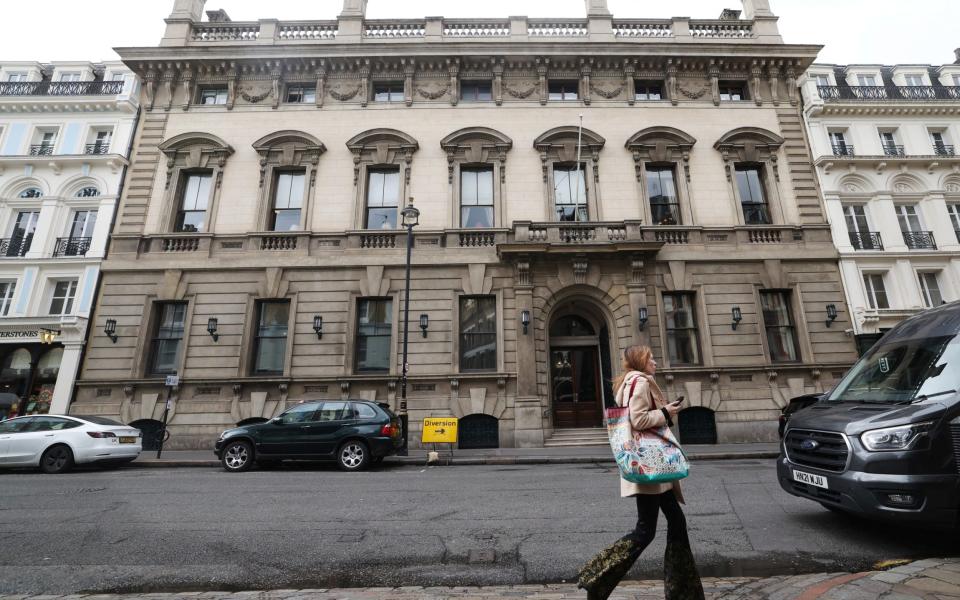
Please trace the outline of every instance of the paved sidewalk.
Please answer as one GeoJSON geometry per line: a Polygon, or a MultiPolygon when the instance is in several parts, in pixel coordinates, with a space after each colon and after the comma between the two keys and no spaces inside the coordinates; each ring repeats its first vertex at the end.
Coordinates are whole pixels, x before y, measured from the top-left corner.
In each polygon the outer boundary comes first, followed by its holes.
{"type": "MultiPolygon", "coordinates": [[[[787,577],[704,579],[707,600],[875,600],[960,600],[960,558],[922,560],[883,571],[856,573],[825,573],[787,577]]],[[[190,599],[237,600],[540,600],[582,600],[587,594],[570,584],[496,587],[465,587],[443,588],[422,587],[214,592],[155,593],[132,595],[12,596],[0,596],[0,600],[52,600],[56,599],[121,600],[144,598],[159,600],[190,599]]],[[[660,600],[664,597],[662,584],[655,582],[627,582],[612,595],[610,600],[660,600]]]]}
{"type": "MultiPolygon", "coordinates": [[[[442,449],[440,464],[467,465],[498,464],[545,464],[614,463],[609,446],[588,446],[581,447],[525,448],[508,448],[484,450],[454,450],[451,458],[448,449],[442,449]]],[[[691,460],[762,459],[770,459],[778,456],[779,446],[775,443],[750,443],[744,444],[691,445],[683,447],[691,460]]],[[[130,466],[137,467],[203,467],[220,466],[212,450],[206,451],[176,451],[164,450],[158,460],[155,451],[146,451],[130,466]]],[[[421,465],[426,464],[427,450],[411,448],[409,457],[390,456],[385,459],[386,464],[408,464],[421,465]]]]}

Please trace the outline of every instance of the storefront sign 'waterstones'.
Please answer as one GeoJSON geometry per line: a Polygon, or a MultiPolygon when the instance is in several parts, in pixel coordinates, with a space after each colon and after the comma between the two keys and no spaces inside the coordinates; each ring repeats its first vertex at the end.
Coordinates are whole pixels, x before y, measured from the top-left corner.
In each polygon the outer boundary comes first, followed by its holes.
{"type": "Polygon", "coordinates": [[[35,338],[39,336],[39,330],[26,330],[24,331],[0,331],[0,338],[15,338],[19,339],[26,338],[35,338]]]}

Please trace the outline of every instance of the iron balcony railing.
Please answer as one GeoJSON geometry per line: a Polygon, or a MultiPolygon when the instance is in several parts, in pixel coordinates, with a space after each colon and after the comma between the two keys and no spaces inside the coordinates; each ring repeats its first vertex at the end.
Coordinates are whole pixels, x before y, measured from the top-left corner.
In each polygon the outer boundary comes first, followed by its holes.
{"type": "Polygon", "coordinates": [[[910,232],[904,231],[902,233],[906,246],[910,249],[937,249],[933,232],[929,231],[924,231],[910,232]]]}
{"type": "Polygon", "coordinates": [[[89,237],[72,238],[57,238],[53,256],[55,257],[74,256],[85,256],[89,250],[93,239],[89,237]]]}
{"type": "Polygon", "coordinates": [[[53,154],[54,146],[49,144],[36,144],[30,146],[30,150],[29,152],[30,156],[48,156],[53,154]]]}
{"type": "Polygon", "coordinates": [[[24,237],[17,237],[0,239],[0,256],[5,257],[22,257],[26,255],[30,248],[33,236],[31,234],[24,237]]]}
{"type": "Polygon", "coordinates": [[[81,96],[104,95],[117,95],[123,92],[124,81],[118,81],[55,82],[43,81],[41,82],[6,82],[0,83],[0,96],[81,96]]]}
{"type": "Polygon", "coordinates": [[[846,156],[850,157],[854,156],[854,148],[852,145],[842,144],[833,144],[832,148],[834,156],[838,157],[842,157],[846,156]]]}
{"type": "Polygon", "coordinates": [[[838,101],[925,101],[948,100],[960,100],[960,86],[946,86],[942,87],[926,86],[818,86],[818,93],[821,99],[827,102],[838,101]]]}
{"type": "Polygon", "coordinates": [[[955,156],[955,145],[935,144],[934,147],[934,152],[936,156],[955,156]]]}
{"type": "Polygon", "coordinates": [[[109,149],[109,143],[95,143],[93,144],[86,144],[85,149],[85,154],[90,155],[104,155],[108,153],[109,149]]]}
{"type": "Polygon", "coordinates": [[[885,156],[897,157],[905,157],[905,148],[903,145],[889,144],[883,144],[883,150],[885,156]]]}
{"type": "Polygon", "coordinates": [[[863,232],[849,232],[849,238],[852,246],[857,250],[883,250],[882,240],[879,232],[861,231],[863,232]]]}

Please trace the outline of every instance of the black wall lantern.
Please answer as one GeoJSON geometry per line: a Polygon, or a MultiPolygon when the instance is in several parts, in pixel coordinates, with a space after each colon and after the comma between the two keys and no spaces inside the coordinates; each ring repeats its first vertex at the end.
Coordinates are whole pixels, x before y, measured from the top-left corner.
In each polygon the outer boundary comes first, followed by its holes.
{"type": "Polygon", "coordinates": [[[317,335],[318,339],[322,339],[323,333],[323,317],[319,315],[315,315],[313,319],[313,329],[317,335]]]}
{"type": "Polygon", "coordinates": [[[117,323],[115,319],[107,319],[104,326],[104,332],[107,337],[115,344],[118,340],[118,336],[116,334],[116,329],[117,323]]]}
{"type": "Polygon", "coordinates": [[[429,318],[427,314],[421,314],[419,318],[419,325],[422,331],[423,338],[427,338],[427,334],[429,322],[429,318]]]}
{"type": "Polygon", "coordinates": [[[648,312],[648,307],[639,307],[639,328],[642,332],[645,329],[648,322],[649,317],[648,312]]]}
{"type": "Polygon", "coordinates": [[[739,306],[733,306],[732,309],[732,329],[736,331],[738,326],[742,319],[742,314],[741,310],[739,306]]]}
{"type": "Polygon", "coordinates": [[[217,332],[218,328],[218,319],[213,317],[208,319],[207,330],[213,339],[214,343],[219,340],[219,336],[217,332]]]}
{"type": "Polygon", "coordinates": [[[526,335],[528,332],[528,328],[530,324],[530,310],[521,310],[521,322],[523,330],[523,334],[526,335]]]}
{"type": "Polygon", "coordinates": [[[827,304],[826,307],[827,315],[826,326],[830,327],[835,320],[836,320],[838,316],[837,307],[833,304],[827,304]]]}

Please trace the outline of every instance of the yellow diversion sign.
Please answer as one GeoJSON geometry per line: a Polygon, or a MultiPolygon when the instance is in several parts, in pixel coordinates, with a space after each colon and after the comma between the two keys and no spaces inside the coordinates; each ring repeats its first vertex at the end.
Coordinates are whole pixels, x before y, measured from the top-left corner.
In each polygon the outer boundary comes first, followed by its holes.
{"type": "Polygon", "coordinates": [[[454,417],[446,417],[442,418],[428,418],[424,419],[421,443],[456,443],[458,439],[458,419],[454,417]]]}

